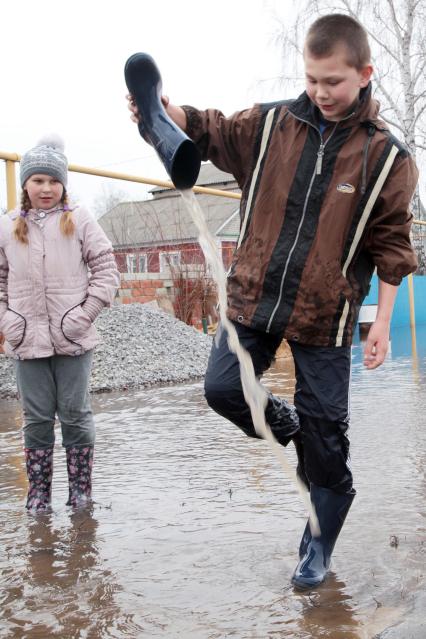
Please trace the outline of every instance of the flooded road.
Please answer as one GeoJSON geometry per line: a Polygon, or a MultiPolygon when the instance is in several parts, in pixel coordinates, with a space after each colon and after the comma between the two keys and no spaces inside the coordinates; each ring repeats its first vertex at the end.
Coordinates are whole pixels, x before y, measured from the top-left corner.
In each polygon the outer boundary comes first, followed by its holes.
{"type": "MultiPolygon", "coordinates": [[[[10,639],[87,639],[110,638],[259,639],[356,639],[425,637],[424,619],[426,582],[426,415],[426,353],[420,349],[413,359],[409,331],[393,334],[392,353],[385,365],[376,371],[363,370],[359,344],[353,348],[352,402],[352,467],[358,493],[334,552],[333,573],[326,585],[308,594],[296,594],[288,584],[297,561],[297,548],[307,518],[299,496],[266,443],[248,440],[234,427],[208,409],[203,397],[202,383],[93,397],[97,426],[94,477],[94,505],[91,511],[73,514],[67,507],[65,455],[57,435],[53,484],[53,513],[36,517],[25,512],[26,479],[21,446],[19,404],[0,399],[0,637],[10,639]]],[[[279,359],[263,380],[272,390],[291,398],[294,382],[291,361],[279,359]]],[[[417,345],[426,344],[426,331],[417,331],[417,345]]],[[[291,444],[286,452],[291,463],[296,464],[291,444]]]]}

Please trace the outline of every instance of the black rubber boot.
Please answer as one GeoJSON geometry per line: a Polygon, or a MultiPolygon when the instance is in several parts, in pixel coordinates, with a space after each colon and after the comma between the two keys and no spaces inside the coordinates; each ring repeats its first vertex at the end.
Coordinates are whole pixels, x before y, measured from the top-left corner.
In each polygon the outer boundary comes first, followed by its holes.
{"type": "Polygon", "coordinates": [[[135,53],[127,61],[125,67],[125,79],[127,86],[135,101],[141,117],[141,121],[138,128],[141,135],[157,152],[168,173],[177,189],[191,189],[198,177],[201,163],[201,155],[196,145],[175,123],[168,115],[161,102],[162,86],[162,79],[158,68],[152,57],[145,53],[135,53]]]}
{"type": "Polygon", "coordinates": [[[321,532],[318,537],[309,536],[306,529],[303,536],[300,549],[303,554],[292,577],[292,584],[299,589],[309,589],[320,585],[324,580],[328,571],[332,554],[335,544],[355,495],[355,490],[344,494],[311,484],[311,500],[315,508],[321,532]]]}

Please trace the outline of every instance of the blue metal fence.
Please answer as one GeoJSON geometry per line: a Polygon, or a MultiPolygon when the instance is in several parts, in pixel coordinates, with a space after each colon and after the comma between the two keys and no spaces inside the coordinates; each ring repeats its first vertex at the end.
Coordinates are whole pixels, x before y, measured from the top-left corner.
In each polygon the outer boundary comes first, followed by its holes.
{"type": "MultiPolygon", "coordinates": [[[[408,290],[408,279],[404,278],[398,290],[396,301],[392,318],[391,327],[402,327],[410,325],[409,295],[408,290]]],[[[413,276],[415,310],[415,319],[416,325],[421,325],[426,324],[426,276],[418,275],[413,276]]],[[[364,302],[364,305],[374,305],[378,303],[378,278],[375,274],[372,279],[370,291],[364,302]]]]}

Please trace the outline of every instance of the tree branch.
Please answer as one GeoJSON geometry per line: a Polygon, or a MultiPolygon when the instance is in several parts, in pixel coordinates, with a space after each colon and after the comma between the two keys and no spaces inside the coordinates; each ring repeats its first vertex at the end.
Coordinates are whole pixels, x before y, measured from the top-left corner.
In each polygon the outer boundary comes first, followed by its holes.
{"type": "Polygon", "coordinates": [[[393,23],[395,27],[395,34],[399,42],[402,43],[403,38],[402,33],[404,32],[404,28],[400,25],[398,20],[397,17],[393,0],[386,0],[392,17],[393,23]]]}
{"type": "Polygon", "coordinates": [[[415,72],[413,73],[413,77],[412,84],[413,82],[413,87],[415,86],[419,78],[424,75],[424,73],[426,65],[426,58],[421,58],[421,63],[420,61],[416,64],[415,68],[415,72]]]}
{"type": "Polygon", "coordinates": [[[413,101],[413,105],[415,105],[419,99],[425,98],[426,96],[426,89],[419,94],[414,97],[413,101]]]}
{"type": "Polygon", "coordinates": [[[414,119],[414,125],[416,125],[416,124],[426,110],[426,101],[417,112],[414,119]]]}
{"type": "Polygon", "coordinates": [[[380,112],[380,115],[385,122],[390,125],[396,128],[397,129],[405,136],[405,132],[401,125],[398,123],[388,118],[383,115],[383,112],[380,112]]]}
{"type": "Polygon", "coordinates": [[[391,107],[394,111],[397,116],[398,120],[403,121],[403,115],[399,107],[385,87],[383,85],[380,78],[376,77],[377,86],[383,94],[391,107]]]}
{"type": "Polygon", "coordinates": [[[370,30],[364,25],[364,27],[366,30],[368,34],[379,46],[386,51],[391,58],[396,61],[397,65],[400,67],[401,65],[400,60],[397,54],[395,54],[393,50],[386,44],[381,40],[370,30]]]}

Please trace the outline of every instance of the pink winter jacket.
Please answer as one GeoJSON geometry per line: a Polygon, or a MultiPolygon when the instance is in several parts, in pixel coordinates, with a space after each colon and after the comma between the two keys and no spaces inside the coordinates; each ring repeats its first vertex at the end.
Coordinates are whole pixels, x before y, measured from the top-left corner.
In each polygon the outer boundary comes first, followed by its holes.
{"type": "Polygon", "coordinates": [[[4,353],[16,359],[30,359],[48,357],[57,354],[75,356],[92,349],[100,342],[93,322],[103,307],[112,304],[119,282],[119,274],[112,251],[111,244],[95,219],[83,208],[79,206],[71,212],[77,231],[71,236],[64,236],[59,227],[62,207],[57,207],[45,213],[44,217],[37,219],[39,211],[31,210],[27,216],[28,232],[28,245],[18,241],[13,234],[14,221],[19,214],[19,209],[0,217],[0,332],[5,338],[4,353]]]}

